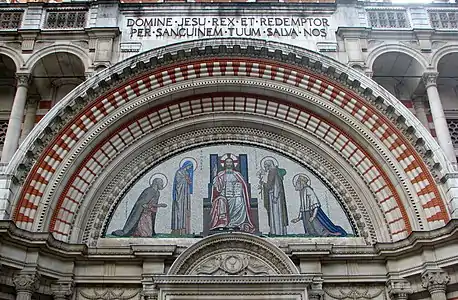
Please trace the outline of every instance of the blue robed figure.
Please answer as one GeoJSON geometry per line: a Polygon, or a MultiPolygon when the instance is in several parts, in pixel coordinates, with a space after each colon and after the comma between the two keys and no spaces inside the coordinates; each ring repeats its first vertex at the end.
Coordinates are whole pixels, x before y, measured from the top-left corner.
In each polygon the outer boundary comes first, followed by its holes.
{"type": "Polygon", "coordinates": [[[347,232],[341,227],[333,223],[321,208],[321,205],[313,189],[310,185],[310,179],[304,174],[298,174],[293,181],[293,184],[300,197],[300,209],[299,216],[290,222],[296,223],[296,222],[302,221],[305,233],[305,234],[315,236],[347,236],[347,232]]]}
{"type": "Polygon", "coordinates": [[[180,235],[189,234],[191,233],[191,194],[193,194],[193,181],[194,165],[192,161],[186,160],[176,172],[174,178],[172,196],[172,213],[171,224],[172,234],[180,235]]]}

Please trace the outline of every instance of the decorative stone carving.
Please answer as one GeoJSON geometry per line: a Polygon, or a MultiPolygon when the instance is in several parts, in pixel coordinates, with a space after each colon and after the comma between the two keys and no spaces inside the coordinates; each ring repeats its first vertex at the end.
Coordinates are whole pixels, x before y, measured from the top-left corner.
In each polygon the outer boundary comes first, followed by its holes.
{"type": "Polygon", "coordinates": [[[195,275],[200,274],[210,275],[214,274],[235,275],[248,275],[299,274],[296,267],[283,251],[278,248],[274,245],[258,237],[249,234],[239,233],[229,233],[227,234],[216,234],[206,238],[190,247],[177,258],[169,270],[168,275],[195,275]]]}
{"type": "Polygon", "coordinates": [[[31,293],[36,290],[38,289],[39,283],[39,274],[34,273],[36,274],[20,274],[16,276],[13,278],[13,282],[15,286],[17,292],[26,292],[31,293]]]}
{"type": "Polygon", "coordinates": [[[410,284],[407,280],[403,279],[392,279],[394,280],[389,280],[387,283],[388,293],[391,299],[396,300],[405,300],[408,298],[408,294],[412,294],[412,290],[410,284]]]}
{"type": "Polygon", "coordinates": [[[215,255],[205,260],[193,270],[189,274],[196,275],[264,275],[275,274],[274,270],[264,262],[258,258],[242,253],[230,252],[232,253],[227,253],[215,255]]]}
{"type": "Polygon", "coordinates": [[[73,282],[58,282],[51,285],[51,290],[55,300],[62,300],[67,299],[72,295],[73,291],[73,282]]]}
{"type": "Polygon", "coordinates": [[[82,288],[79,290],[79,294],[83,299],[94,300],[110,300],[114,299],[121,300],[140,299],[140,290],[135,288],[106,288],[100,287],[102,288],[82,288]]]}
{"type": "Polygon", "coordinates": [[[352,285],[328,285],[324,290],[325,294],[334,299],[344,300],[345,299],[355,299],[353,300],[362,299],[384,299],[384,287],[379,285],[370,284],[366,285],[358,284],[352,285]]]}
{"type": "Polygon", "coordinates": [[[308,290],[308,298],[311,300],[320,300],[323,298],[324,294],[323,288],[322,287],[322,283],[323,279],[321,278],[318,279],[314,278],[313,281],[308,290]]]}
{"type": "Polygon", "coordinates": [[[425,86],[427,88],[431,86],[435,86],[437,83],[437,78],[439,74],[438,72],[426,72],[428,73],[424,73],[422,79],[425,86]]]}
{"type": "Polygon", "coordinates": [[[431,294],[438,293],[445,293],[447,284],[450,282],[450,278],[446,272],[440,269],[435,269],[437,270],[427,270],[422,274],[421,278],[422,282],[422,286],[428,290],[431,294]]]}
{"type": "Polygon", "coordinates": [[[30,74],[16,74],[17,83],[17,87],[23,86],[27,88],[30,82],[30,74]]]}

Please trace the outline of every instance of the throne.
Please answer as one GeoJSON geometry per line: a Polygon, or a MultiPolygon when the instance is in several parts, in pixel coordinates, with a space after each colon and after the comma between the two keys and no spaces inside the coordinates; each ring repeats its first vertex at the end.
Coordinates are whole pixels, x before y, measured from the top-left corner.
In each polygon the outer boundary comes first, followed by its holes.
{"type": "MultiPolygon", "coordinates": [[[[221,157],[217,154],[210,154],[210,170],[208,188],[208,197],[203,199],[203,230],[202,235],[207,236],[216,233],[238,231],[234,228],[223,228],[216,230],[210,231],[211,214],[212,200],[211,198],[212,194],[212,185],[214,178],[218,173],[224,169],[221,162],[221,157]]],[[[247,184],[248,190],[248,196],[250,200],[250,212],[252,219],[254,225],[256,229],[255,234],[259,234],[258,200],[257,198],[251,198],[251,185],[249,181],[248,175],[248,171],[247,154],[239,154],[238,156],[232,157],[237,162],[233,169],[241,173],[247,184]]],[[[222,157],[226,157],[230,154],[227,154],[222,157]]]]}

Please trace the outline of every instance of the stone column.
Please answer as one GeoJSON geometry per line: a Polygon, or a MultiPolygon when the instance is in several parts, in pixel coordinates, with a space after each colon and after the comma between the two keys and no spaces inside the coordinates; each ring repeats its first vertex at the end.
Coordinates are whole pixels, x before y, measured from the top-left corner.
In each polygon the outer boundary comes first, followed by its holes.
{"type": "Polygon", "coordinates": [[[426,108],[424,96],[413,96],[412,102],[413,102],[414,107],[416,116],[423,125],[430,132],[429,123],[427,119],[426,108]]]}
{"type": "Polygon", "coordinates": [[[52,295],[53,293],[54,300],[66,300],[70,299],[73,292],[73,283],[71,282],[58,282],[51,285],[52,295]]]}
{"type": "Polygon", "coordinates": [[[437,82],[438,72],[431,72],[423,74],[423,81],[426,88],[431,111],[432,116],[436,132],[437,137],[439,144],[445,153],[447,158],[456,166],[457,162],[453,146],[441,101],[437,87],[437,82]]]}
{"type": "Polygon", "coordinates": [[[28,89],[30,74],[17,74],[17,87],[9,120],[5,141],[2,153],[1,162],[8,162],[13,156],[18,147],[19,140],[21,131],[21,127],[23,118],[28,89]]]}
{"type": "Polygon", "coordinates": [[[392,300],[406,300],[408,299],[408,295],[412,293],[411,289],[410,284],[407,280],[403,279],[389,279],[387,283],[388,291],[389,295],[392,300]]]}
{"type": "Polygon", "coordinates": [[[19,274],[13,278],[13,282],[15,286],[17,295],[16,296],[16,300],[31,300],[32,298],[33,293],[37,290],[38,290],[39,284],[39,275],[37,274],[19,274]]]}
{"type": "Polygon", "coordinates": [[[423,272],[421,277],[422,281],[422,286],[428,290],[431,295],[432,300],[447,300],[446,295],[446,289],[448,282],[449,284],[450,278],[446,272],[440,269],[434,269],[432,270],[427,270],[423,272]]]}
{"type": "Polygon", "coordinates": [[[21,140],[25,139],[28,134],[30,133],[33,128],[35,124],[37,108],[39,102],[39,98],[37,97],[29,97],[27,105],[26,113],[23,125],[21,137],[21,140]]]}

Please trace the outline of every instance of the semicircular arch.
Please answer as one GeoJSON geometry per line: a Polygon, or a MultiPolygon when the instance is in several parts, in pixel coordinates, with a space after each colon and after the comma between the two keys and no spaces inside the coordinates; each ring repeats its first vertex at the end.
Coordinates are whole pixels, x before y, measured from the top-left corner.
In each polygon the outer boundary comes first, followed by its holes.
{"type": "Polygon", "coordinates": [[[397,44],[383,44],[371,50],[367,58],[366,63],[369,69],[373,71],[373,66],[375,61],[382,55],[388,53],[394,52],[395,53],[402,53],[410,57],[419,63],[425,71],[429,66],[428,60],[424,57],[422,53],[416,50],[403,45],[397,44]]]}
{"type": "Polygon", "coordinates": [[[21,55],[15,50],[5,46],[0,46],[0,54],[4,55],[10,58],[14,63],[16,67],[16,72],[19,72],[23,66],[24,65],[24,61],[21,55]]]}
{"type": "MultiPolygon", "coordinates": [[[[43,190],[51,198],[56,197],[49,182],[59,182],[68,176],[56,175],[56,168],[61,168],[61,161],[68,166],[75,159],[74,148],[92,144],[101,133],[92,131],[100,122],[114,117],[114,112],[118,112],[153,90],[164,95],[173,95],[172,90],[178,91],[181,83],[191,86],[200,80],[221,76],[229,79],[237,77],[263,79],[265,86],[286,90],[286,86],[317,95],[321,106],[345,112],[357,126],[352,130],[359,140],[365,140],[367,131],[373,139],[371,149],[375,153],[391,153],[391,172],[396,174],[396,167],[404,173],[396,176],[406,178],[414,192],[403,189],[405,200],[414,205],[420,197],[423,210],[433,208],[427,219],[431,226],[441,226],[450,219],[440,193],[435,184],[431,169],[423,162],[421,153],[432,147],[437,150],[438,146],[429,135],[422,135],[422,131],[407,131],[399,129],[397,114],[404,116],[405,123],[401,127],[412,126],[418,122],[406,108],[372,81],[361,77],[359,72],[314,53],[288,47],[275,43],[217,40],[200,43],[198,48],[191,42],[166,48],[171,52],[161,51],[162,55],[157,57],[155,51],[137,56],[129,61],[130,67],[122,63],[101,72],[71,93],[46,118],[23,143],[23,153],[30,153],[29,148],[36,147],[36,141],[47,144],[34,167],[27,162],[30,157],[22,157],[19,152],[8,167],[13,173],[17,173],[17,165],[29,165],[33,169],[25,182],[27,189],[23,189],[18,200],[14,218],[20,227],[31,229],[36,225],[38,207],[42,202],[43,190]],[[410,142],[422,138],[425,142],[425,149],[416,149],[410,142]],[[84,143],[79,142],[83,138],[90,138],[84,143]],[[186,49],[190,51],[190,56],[185,54],[186,49]],[[162,88],[171,88],[168,93],[162,88]],[[392,115],[391,120],[385,115],[392,115]]],[[[446,170],[448,166],[441,151],[434,151],[434,159],[442,162],[446,170]]],[[[171,118],[170,107],[158,111],[160,118],[171,118]]],[[[362,148],[356,146],[349,159],[362,148]]],[[[272,113],[266,106],[265,114],[272,113]]],[[[377,179],[369,184],[378,185],[377,179]]],[[[278,102],[275,112],[280,111],[278,102]]]]}
{"type": "Polygon", "coordinates": [[[85,72],[88,72],[90,68],[90,58],[85,50],[75,45],[65,44],[60,45],[52,45],[41,49],[35,52],[25,63],[25,67],[29,70],[33,70],[37,63],[43,58],[51,54],[60,53],[68,53],[73,55],[79,58],[81,62],[84,67],[85,72]]]}
{"type": "Polygon", "coordinates": [[[167,275],[194,275],[199,274],[199,269],[203,269],[202,267],[217,256],[217,260],[222,260],[223,264],[215,268],[214,273],[221,270],[226,274],[237,275],[248,270],[249,264],[246,267],[242,262],[235,272],[225,267],[224,262],[225,258],[237,256],[236,260],[241,260],[245,257],[254,258],[260,263],[262,271],[264,275],[281,275],[290,275],[299,274],[299,270],[283,251],[276,246],[263,239],[256,236],[242,233],[230,233],[228,234],[216,234],[203,239],[185,250],[173,263],[167,275]]]}
{"type": "Polygon", "coordinates": [[[431,60],[430,64],[434,71],[437,71],[440,60],[447,55],[454,53],[458,53],[458,45],[447,45],[442,47],[435,51],[431,58],[431,60]]]}

